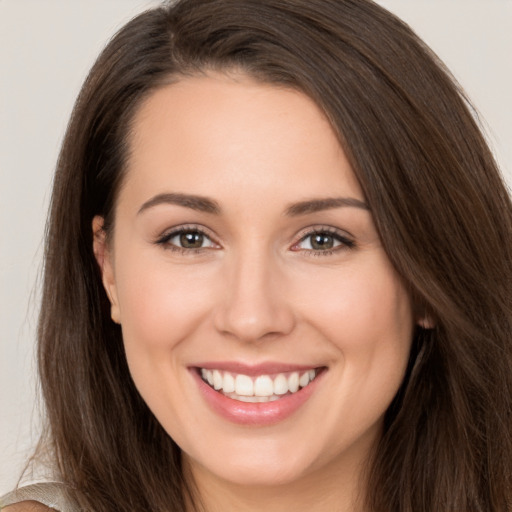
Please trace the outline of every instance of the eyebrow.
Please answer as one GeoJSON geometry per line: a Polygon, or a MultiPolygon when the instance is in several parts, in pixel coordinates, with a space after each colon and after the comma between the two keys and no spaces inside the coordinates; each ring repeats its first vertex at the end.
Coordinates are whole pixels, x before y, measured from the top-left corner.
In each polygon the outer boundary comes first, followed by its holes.
{"type": "MultiPolygon", "coordinates": [[[[139,214],[153,207],[164,204],[171,204],[180,206],[202,212],[217,215],[221,214],[221,209],[217,201],[207,197],[180,193],[165,193],[154,196],[143,204],[138,211],[139,214]]],[[[286,216],[294,217],[313,213],[325,210],[343,207],[354,207],[369,211],[369,207],[365,202],[355,198],[347,197],[339,197],[335,198],[326,198],[306,200],[289,205],[284,212],[286,216]]]]}
{"type": "Polygon", "coordinates": [[[164,204],[172,204],[211,214],[218,214],[222,211],[219,205],[215,200],[206,197],[179,193],[166,193],[162,194],[158,194],[144,203],[139,209],[138,214],[139,214],[150,208],[164,204]]]}
{"type": "Polygon", "coordinates": [[[370,212],[369,206],[365,202],[355,198],[347,197],[338,197],[336,198],[330,198],[314,199],[303,201],[290,205],[285,211],[285,215],[293,217],[298,216],[305,215],[325,210],[343,207],[353,207],[362,209],[370,212]]]}

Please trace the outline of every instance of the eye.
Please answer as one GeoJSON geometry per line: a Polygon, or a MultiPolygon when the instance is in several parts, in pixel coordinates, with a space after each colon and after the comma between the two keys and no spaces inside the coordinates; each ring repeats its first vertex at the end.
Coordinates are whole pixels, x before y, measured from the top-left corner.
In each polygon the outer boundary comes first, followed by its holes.
{"type": "Polygon", "coordinates": [[[354,242],[347,237],[338,232],[331,229],[317,229],[312,231],[311,231],[301,238],[300,241],[293,246],[291,250],[298,250],[311,251],[315,253],[331,254],[333,251],[340,250],[344,248],[351,248],[355,246],[354,242]]]}
{"type": "Polygon", "coordinates": [[[206,246],[212,246],[211,241],[203,233],[195,231],[186,231],[175,235],[169,240],[169,242],[180,247],[188,249],[196,249],[204,247],[206,241],[206,246]]]}
{"type": "Polygon", "coordinates": [[[196,228],[179,228],[181,229],[174,230],[162,236],[161,238],[157,240],[157,244],[164,245],[165,247],[173,250],[184,251],[190,250],[195,251],[207,248],[214,248],[218,247],[206,233],[196,228]]]}

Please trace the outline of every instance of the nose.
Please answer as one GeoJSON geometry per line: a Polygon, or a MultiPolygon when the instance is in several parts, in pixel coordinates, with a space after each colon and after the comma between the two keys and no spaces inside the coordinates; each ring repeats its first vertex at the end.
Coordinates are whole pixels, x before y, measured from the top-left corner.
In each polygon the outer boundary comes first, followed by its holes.
{"type": "Polygon", "coordinates": [[[225,274],[224,291],[221,300],[217,303],[214,318],[215,328],[224,335],[231,336],[243,342],[256,342],[289,334],[294,328],[295,320],[290,301],[286,299],[287,295],[286,280],[279,268],[279,264],[270,257],[260,254],[245,254],[231,259],[225,265],[225,274]]]}

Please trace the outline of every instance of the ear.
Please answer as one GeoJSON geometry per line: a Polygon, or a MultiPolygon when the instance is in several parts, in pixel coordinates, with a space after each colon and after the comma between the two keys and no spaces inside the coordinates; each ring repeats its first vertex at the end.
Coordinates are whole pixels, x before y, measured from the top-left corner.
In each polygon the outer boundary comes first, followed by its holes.
{"type": "Polygon", "coordinates": [[[104,218],[100,216],[95,216],[92,222],[93,240],[93,251],[101,272],[103,285],[111,305],[111,317],[114,322],[120,324],[120,315],[114,274],[112,262],[112,255],[107,242],[106,232],[103,228],[104,222],[104,218]]]}
{"type": "Polygon", "coordinates": [[[416,322],[418,326],[424,329],[433,329],[436,325],[436,323],[433,318],[432,315],[424,311],[422,315],[418,317],[416,322]]]}

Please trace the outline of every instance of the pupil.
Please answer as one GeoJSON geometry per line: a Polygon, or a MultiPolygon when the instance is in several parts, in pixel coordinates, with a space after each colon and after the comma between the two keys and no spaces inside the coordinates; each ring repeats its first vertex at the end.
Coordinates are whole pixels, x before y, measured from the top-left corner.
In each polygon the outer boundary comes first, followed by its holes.
{"type": "Polygon", "coordinates": [[[182,233],[180,236],[180,243],[182,247],[187,248],[198,248],[202,247],[203,241],[204,236],[200,233],[189,232],[187,233],[182,233]]]}
{"type": "Polygon", "coordinates": [[[328,249],[332,249],[334,245],[334,241],[332,235],[321,234],[317,234],[312,237],[311,246],[316,250],[328,249]]]}

